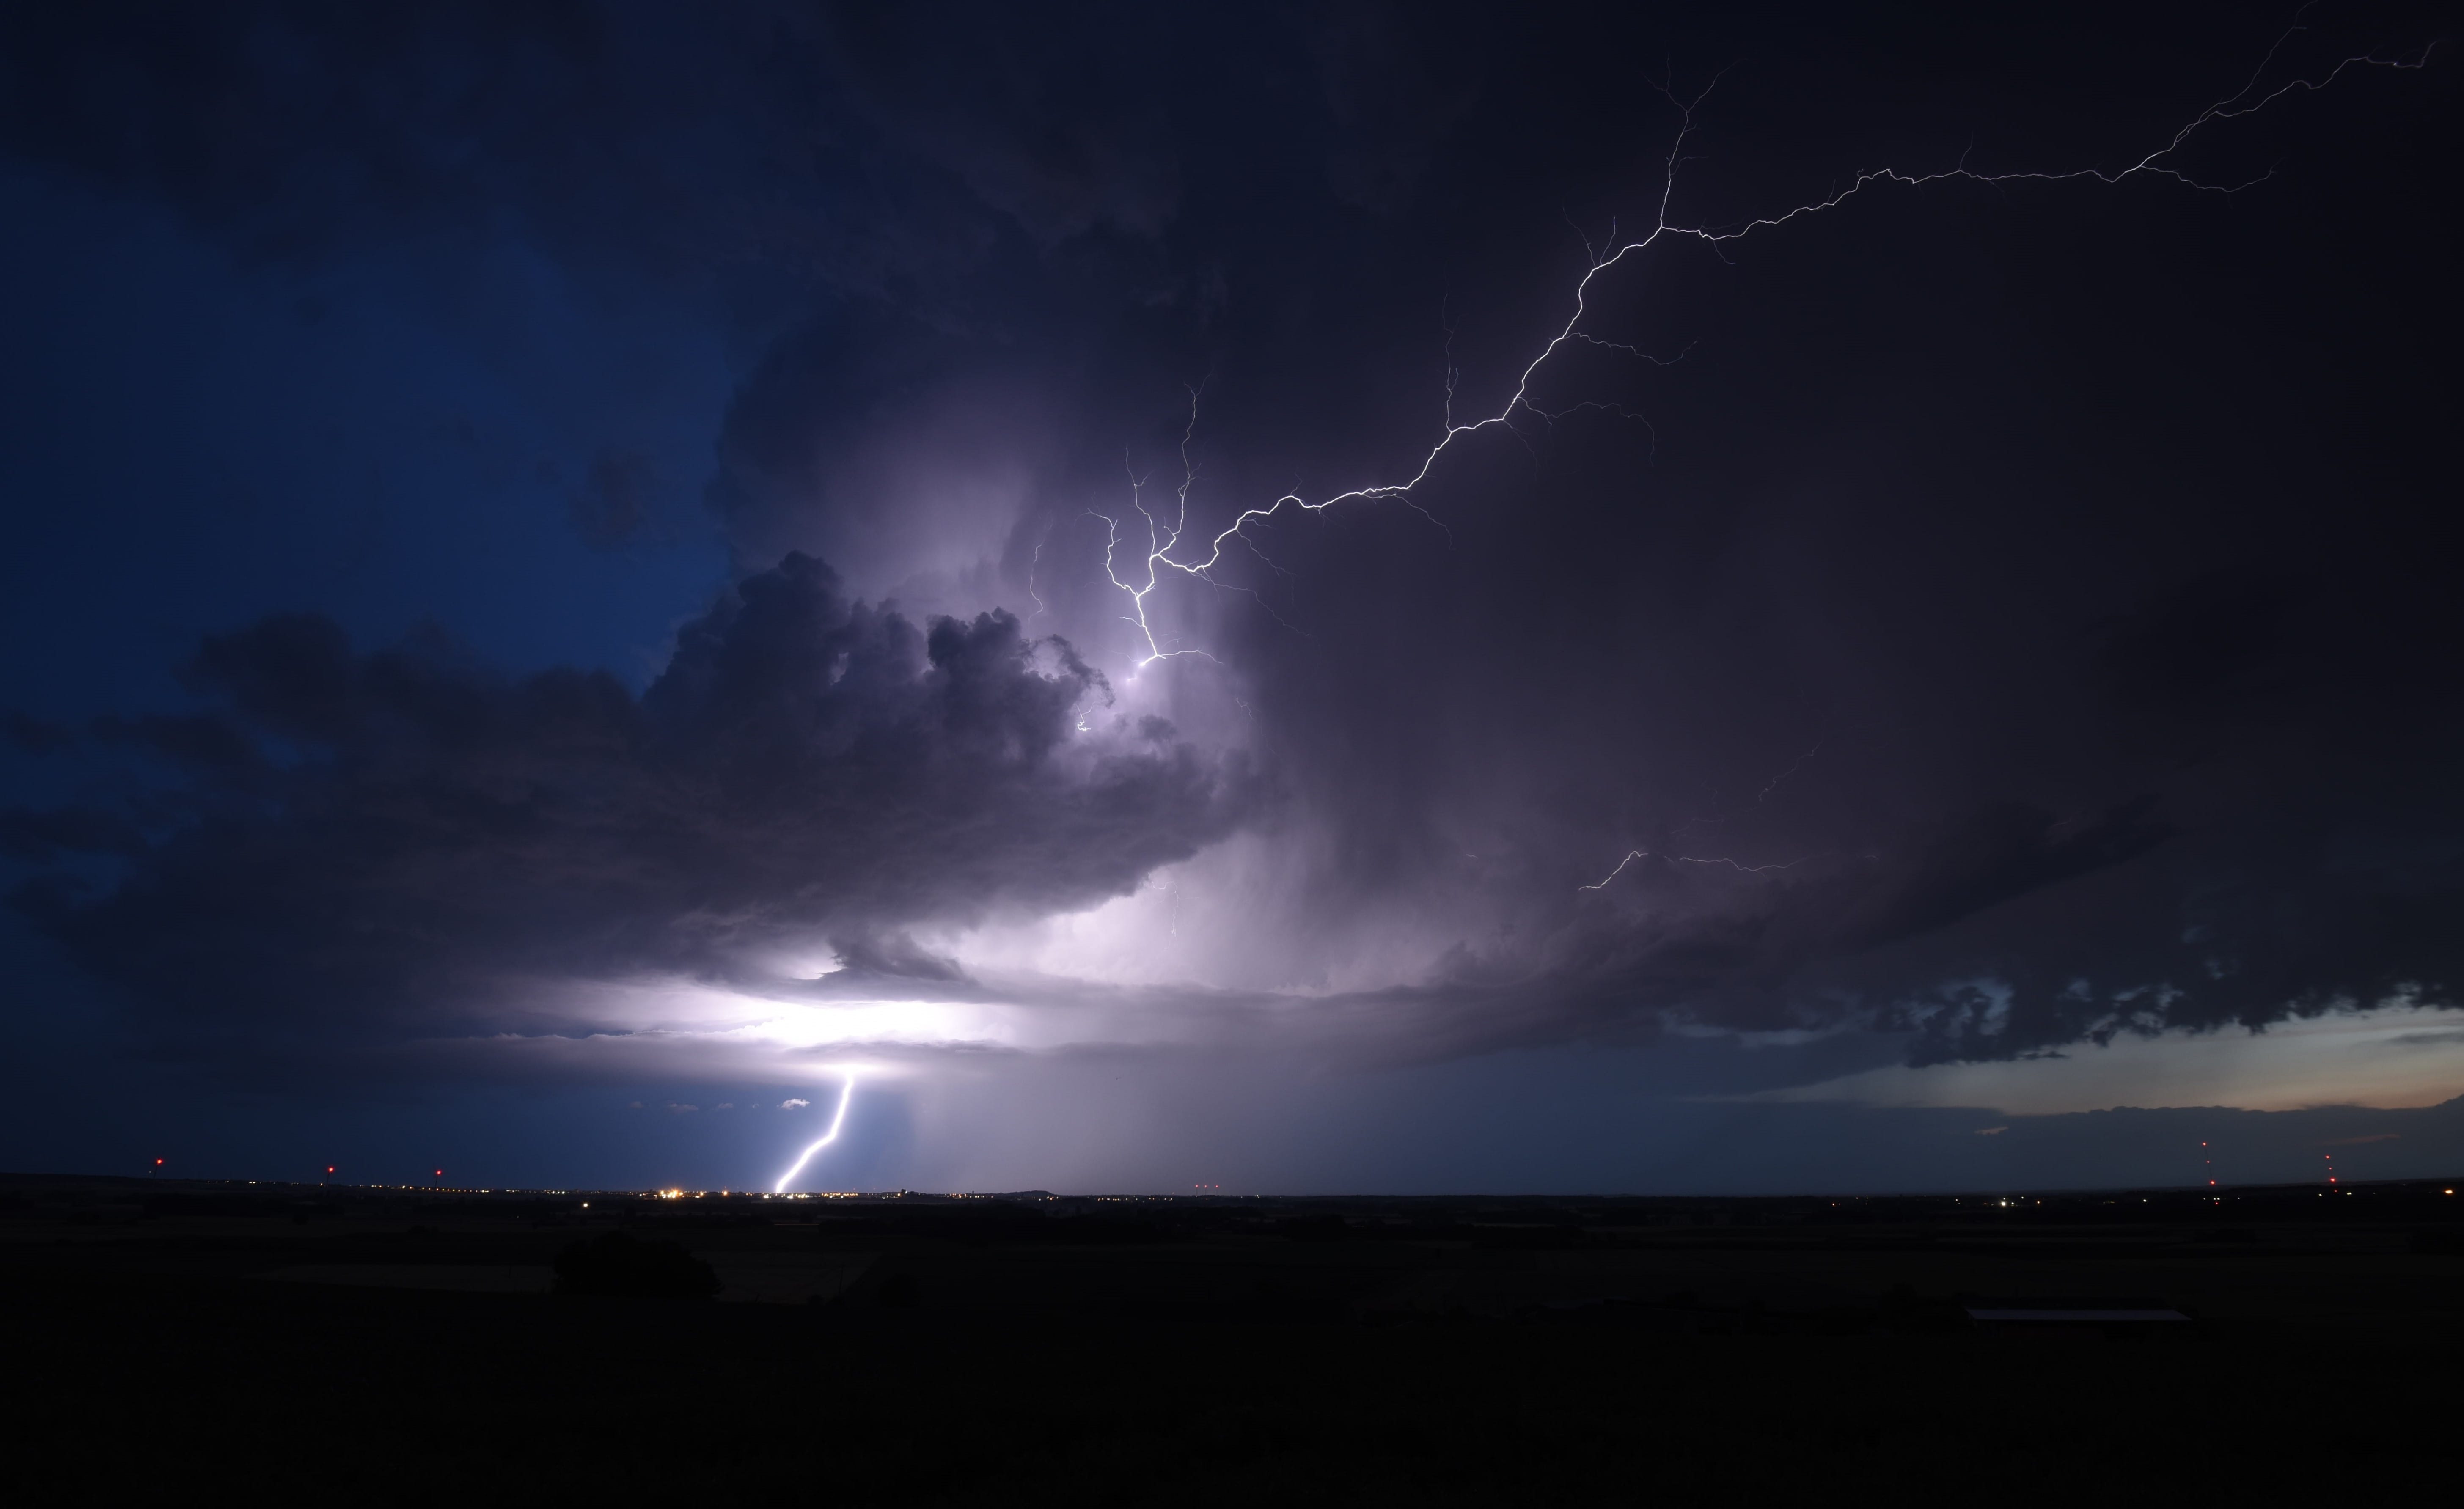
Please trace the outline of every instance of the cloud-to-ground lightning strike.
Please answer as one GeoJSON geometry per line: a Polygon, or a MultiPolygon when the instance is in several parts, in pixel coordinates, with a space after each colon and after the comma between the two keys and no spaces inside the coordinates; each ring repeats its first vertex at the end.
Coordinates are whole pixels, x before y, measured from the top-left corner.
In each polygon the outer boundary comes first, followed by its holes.
{"type": "Polygon", "coordinates": [[[2367,54],[2347,56],[2317,78],[2296,77],[2263,94],[2255,93],[2280,49],[2303,29],[2296,26],[2279,36],[2241,90],[2206,107],[2155,149],[2124,167],[1983,173],[1964,165],[1925,173],[1886,167],[1859,171],[1845,186],[1826,197],[1724,229],[1674,224],[1667,218],[1685,145],[1709,89],[1683,102],[1662,88],[1681,120],[1666,158],[1654,225],[1647,232],[1620,243],[1614,231],[1604,247],[1587,250],[1590,264],[1574,289],[1573,313],[1520,372],[1515,388],[1497,412],[1466,423],[1454,419],[1455,370],[1449,354],[1442,432],[1406,481],[1361,486],[1313,502],[1294,492],[1243,512],[1214,537],[1204,559],[1184,562],[1172,555],[1187,531],[1188,496],[1196,472],[1187,465],[1190,430],[1182,438],[1184,475],[1172,523],[1167,529],[1142,502],[1143,479],[1133,475],[1133,503],[1149,526],[1144,583],[1123,580],[1114,563],[1121,534],[1113,518],[1095,513],[1108,526],[1107,575],[1132,601],[1134,615],[1124,615],[1143,636],[1148,650],[1139,667],[1179,655],[1214,659],[1196,649],[1163,650],[1148,619],[1148,601],[1166,568],[1220,586],[1211,574],[1236,539],[1272,566],[1245,531],[1289,508],[1317,513],[1347,503],[1398,499],[1443,527],[1413,495],[1458,440],[1493,428],[1519,435],[1514,421],[1525,414],[1545,424],[1589,409],[1625,412],[1617,405],[1588,400],[1562,410],[1544,409],[1531,398],[1532,385],[1544,367],[1567,345],[1580,343],[1627,352],[1663,365],[1673,361],[1582,331],[1595,281],[1665,239],[1691,240],[1714,247],[1837,208],[1877,184],[1917,188],[1948,180],[1992,185],[2025,182],[2062,183],[2088,179],[2109,186],[2138,177],[2166,178],[2201,192],[2234,193],[2273,175],[2236,185],[2207,184],[2168,163],[2202,128],[2256,113],[2292,94],[2321,92],[2349,71],[2372,67],[2412,72],[2426,67],[2434,42],[2410,60],[2367,54]]]}
{"type": "Polygon", "coordinates": [[[846,1075],[838,1104],[829,1126],[824,1135],[806,1147],[778,1181],[774,1192],[787,1193],[791,1184],[816,1153],[836,1140],[841,1131],[850,1104],[856,1075],[851,1070],[846,1075]]]}

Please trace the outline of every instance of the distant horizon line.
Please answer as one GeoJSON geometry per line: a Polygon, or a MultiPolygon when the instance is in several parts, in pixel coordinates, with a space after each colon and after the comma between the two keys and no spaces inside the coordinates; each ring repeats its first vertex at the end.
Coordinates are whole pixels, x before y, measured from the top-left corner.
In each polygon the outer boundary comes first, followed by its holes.
{"type": "Polygon", "coordinates": [[[2243,1183],[2008,1187],[1980,1187],[1952,1190],[1811,1190],[1778,1193],[1570,1192],[1468,1191],[1441,1193],[1288,1193],[1226,1192],[1065,1193],[1047,1191],[942,1192],[907,1189],[784,1192],[750,1189],[486,1187],[148,1174],[0,1172],[0,1184],[124,1184],[152,1189],[178,1185],[297,1191],[350,1191],[411,1194],[557,1197],[583,1200],[604,1196],[656,1201],[715,1198],[765,1202],[855,1201],[875,1202],[1066,1201],[1102,1203],[1311,1202],[1363,1201],[1423,1202],[1470,1200],[1671,1202],[1799,1202],[1813,1200],[1976,1199],[2255,1192],[2308,1189],[2353,1191],[2418,1186],[2464,1187],[2464,1174],[2392,1178],[2320,1179],[2243,1183]]]}

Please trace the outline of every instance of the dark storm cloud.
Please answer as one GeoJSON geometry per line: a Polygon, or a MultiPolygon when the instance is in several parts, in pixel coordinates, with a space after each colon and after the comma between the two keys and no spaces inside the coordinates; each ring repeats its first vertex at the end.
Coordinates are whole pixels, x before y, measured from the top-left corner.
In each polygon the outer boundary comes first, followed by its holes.
{"type": "MultiPolygon", "coordinates": [[[[1637,64],[1741,65],[1705,113],[1678,214],[1764,213],[1880,160],[1947,167],[1973,139],[2002,166],[2126,162],[2244,76],[2216,18],[1983,33],[1901,17],[1722,24],[1698,34],[1374,6],[1236,26],[1108,11],[734,9],[693,25],[679,12],[589,8],[18,12],[7,138],[20,156],[164,199],[261,256],[517,226],[561,258],[707,283],[752,341],[704,494],[748,575],[642,697],[580,670],[505,681],[433,643],[362,655],[317,620],[283,619],[212,642],[193,668],[215,711],[98,724],[99,746],[171,758],[187,776],[128,801],[16,812],[0,831],[13,855],[71,863],[26,899],[89,966],[200,1020],[487,1000],[502,981],[652,968],[724,973],[790,928],[828,936],[847,969],[809,993],[1171,1009],[1392,1059],[1685,1031],[1904,1039],[1919,1060],[2012,1057],[2123,1031],[2264,1023],[2348,1000],[2451,999],[2464,974],[2464,816],[2455,808],[2457,620],[2429,440],[2452,426],[2452,389],[2420,362],[2453,329],[2453,287],[2420,185],[2439,181],[2368,79],[2222,157],[2277,179],[2227,204],[2152,186],[1890,192],[1719,255],[1678,247],[1598,287],[1588,333],[1683,361],[1640,364],[1587,349],[1547,373],[1550,402],[1618,404],[1462,447],[1414,501],[1279,520],[1223,576],[1264,599],[1197,594],[1257,754],[1292,799],[1268,834],[1306,858],[1224,908],[1241,985],[1172,991],[973,973],[908,936],[920,924],[1091,904],[1205,846],[1253,812],[1248,785],[1158,726],[1113,728],[1082,755],[1068,717],[1102,688],[1088,664],[997,614],[918,627],[781,551],[823,542],[857,580],[893,580],[930,546],[1000,558],[994,601],[1022,601],[1025,566],[1095,665],[1129,645],[1086,510],[1173,451],[1199,381],[1198,517],[1413,474],[1446,414],[1485,413],[1566,310],[1586,233],[1654,208],[1673,115],[1637,64]],[[1413,928],[1441,940],[1372,989],[1347,964],[1413,928]]],[[[621,447],[569,498],[584,536],[619,543],[649,512],[621,447]]]]}
{"type": "Polygon", "coordinates": [[[1433,154],[1477,98],[1482,70],[1475,58],[1450,44],[1443,32],[1414,26],[1404,11],[1373,4],[1330,7],[1309,33],[1309,49],[1317,63],[1331,123],[1325,164],[1328,181],[1338,197],[1364,209],[1382,211],[1398,208],[1428,174],[1433,154]]]}
{"type": "Polygon", "coordinates": [[[2021,824],[2008,809],[1975,816],[1940,847],[1921,842],[1900,856],[1862,858],[1787,882],[1717,884],[1645,861],[1621,876],[1622,902],[1562,908],[1543,924],[1528,907],[1515,927],[1458,951],[1416,983],[1307,995],[1101,982],[1001,973],[968,975],[941,959],[878,956],[820,981],[750,986],[770,995],[823,1001],[879,997],[1101,1010],[1118,1022],[1170,1022],[1181,1039],[1234,1048],[1280,1045],[1351,1066],[1426,1062],[1570,1042],[1633,1046],[1716,1036],[1792,1052],[1687,1070],[1701,1093],[1723,1072],[1743,1087],[1809,1083],[1872,1065],[1875,1053],[1915,1065],[2025,1058],[2133,1034],[2249,1029],[2372,1005],[2464,1007],[2464,889],[2452,847],[2419,874],[2320,866],[2321,833],[2287,825],[2255,847],[2245,832],[2161,848],[2160,831],[2126,808],[2064,838],[2039,814],[2021,824]],[[1924,897],[1921,927],[1894,900],[1924,897]],[[1991,848],[1998,863],[1980,873],[1974,856],[1991,848]]]}
{"type": "Polygon", "coordinates": [[[1177,206],[1174,135],[1155,119],[1170,81],[1145,60],[1186,40],[1128,11],[1069,25],[1029,12],[755,3],[689,15],[657,7],[588,3],[447,4],[388,12],[265,3],[206,9],[139,1],[88,8],[12,10],[0,23],[0,151],[65,180],[160,200],[250,262],[312,276],[373,252],[423,248],[440,278],[507,244],[538,252],[595,292],[652,286],[754,351],[782,331],[856,308],[995,340],[1171,295],[1171,278],[1150,248],[1177,206]]]}
{"type": "Polygon", "coordinates": [[[1155,16],[1126,8],[1108,16],[1087,11],[1075,26],[1020,10],[977,11],[954,28],[951,13],[920,6],[838,12],[827,29],[852,97],[867,117],[913,145],[920,157],[962,180],[981,201],[1013,219],[1046,249],[1101,229],[1144,238],[1161,232],[1177,206],[1178,164],[1151,64],[1175,46],[1171,31],[1155,16]]]}
{"type": "MultiPolygon", "coordinates": [[[[1309,908],[1340,910],[1359,889],[1410,894],[1466,921],[1464,946],[1422,985],[1347,997],[1345,1008],[1408,1052],[1451,1053],[1579,1037],[1610,1040],[1701,1029],[1797,1039],[1854,1030],[1903,1035],[1914,1062],[2016,1057],[2130,1032],[2246,1027],[2379,1002],[2464,1005],[2464,818],[2451,776],[2459,754],[2453,622],[2416,583],[2435,566],[2392,560],[2368,535],[2326,556],[2305,539],[2308,567],[2342,580],[2334,590],[2194,578],[2115,618],[2037,605],[2074,595],[2062,574],[2004,576],[2008,618],[1925,615],[1849,652],[1870,668],[1921,665],[1940,651],[1919,642],[1962,625],[1991,689],[1886,670],[1876,704],[1840,707],[1800,667],[1837,667],[1848,596],[1901,600],[1943,586],[1891,565],[1749,603],[1756,641],[1704,654],[1698,601],[1660,633],[1611,623],[1671,616],[1606,584],[1534,635],[1518,614],[1480,611],[1520,567],[1513,547],[1455,512],[1472,561],[1422,563],[1469,608],[1463,634],[1424,614],[1427,652],[1398,662],[1377,620],[1404,612],[1401,589],[1338,557],[1355,588],[1267,694],[1268,723],[1302,803],[1331,833],[1337,861],[1309,908]],[[1765,735],[1760,760],[1742,748],[1765,696],[1831,724],[1813,753],[1765,735]],[[1375,733],[1330,710],[1375,684],[1375,733]],[[1293,695],[1318,706],[1307,718],[1275,704],[1293,695]]],[[[1628,572],[1658,555],[1645,536],[1609,574],[1537,548],[1529,591],[1628,572]]]]}
{"type": "Polygon", "coordinates": [[[510,681],[435,641],[361,654],[324,619],[286,616],[206,643],[188,674],[216,711],[96,731],[176,760],[178,776],[115,810],[11,812],[2,832],[18,854],[115,856],[123,866],[107,881],[62,870],[27,885],[17,901],[94,973],[137,988],[161,1032],[205,1037],[245,1026],[345,1037],[424,1023],[499,1021],[515,981],[725,970],[780,943],[841,936],[851,966],[930,973],[898,929],[915,923],[1090,905],[1221,835],[1239,817],[1249,787],[1155,725],[1121,726],[1102,680],[1064,642],[1030,639],[1003,613],[915,625],[895,612],[848,601],[822,563],[797,556],[745,580],[682,632],[668,670],[638,700],[607,675],[564,669],[510,681]]]}

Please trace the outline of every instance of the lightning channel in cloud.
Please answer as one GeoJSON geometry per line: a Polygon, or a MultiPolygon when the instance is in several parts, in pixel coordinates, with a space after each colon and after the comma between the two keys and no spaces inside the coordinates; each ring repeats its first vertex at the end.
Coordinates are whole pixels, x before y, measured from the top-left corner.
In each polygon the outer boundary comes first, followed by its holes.
{"type": "MultiPolygon", "coordinates": [[[[1089,509],[1087,514],[1106,524],[1108,532],[1105,558],[1108,579],[1131,600],[1133,613],[1122,617],[1138,630],[1147,650],[1136,666],[1140,669],[1160,660],[1189,656],[1219,664],[1215,657],[1202,650],[1186,648],[1166,650],[1157,639],[1148,616],[1148,601],[1160,583],[1162,570],[1168,567],[1199,577],[1218,588],[1227,585],[1172,560],[1170,554],[1186,533],[1190,492],[1197,481],[1197,469],[1189,454],[1203,385],[1190,388],[1191,407],[1179,447],[1182,473],[1169,525],[1145,505],[1145,477],[1137,473],[1125,453],[1123,465],[1130,480],[1132,504],[1146,528],[1143,583],[1123,580],[1119,559],[1123,542],[1120,519],[1089,509]]],[[[1260,553],[1258,558],[1274,570],[1273,562],[1260,553]]],[[[1256,599],[1258,595],[1245,588],[1233,588],[1256,599]]],[[[1221,556],[1220,540],[1215,557],[1221,556]]]]}
{"type": "Polygon", "coordinates": [[[1635,849],[1628,852],[1610,873],[1597,882],[1578,886],[1580,891],[1599,891],[1617,879],[1635,860],[1657,857],[1671,864],[1686,864],[1727,868],[1745,874],[1763,874],[1790,869],[1803,861],[1797,860],[1755,865],[1746,864],[1726,857],[1696,857],[1670,855],[1655,855],[1650,850],[1635,849]]]}
{"type": "Polygon", "coordinates": [[[788,1169],[780,1177],[774,1192],[782,1193],[788,1192],[790,1185],[817,1153],[836,1140],[840,1133],[848,1111],[857,1074],[850,1070],[846,1075],[837,1106],[829,1126],[824,1135],[806,1147],[788,1169]]]}
{"type": "Polygon", "coordinates": [[[2140,177],[2164,178],[2197,191],[2229,194],[2253,186],[2272,174],[2238,184],[2210,184],[2169,161],[2211,124],[2253,115],[2294,94],[2321,92],[2347,73],[2371,67],[2411,72],[2426,68],[2434,42],[2410,58],[2365,54],[2347,56],[2316,77],[2297,77],[2262,92],[2262,81],[2285,44],[2305,29],[2295,27],[2281,34],[2239,91],[2201,110],[2154,149],[2119,170],[2099,167],[1988,173],[1959,165],[1927,173],[1884,166],[1861,171],[1832,195],[1725,228],[1680,224],[1669,219],[1673,194],[1696,117],[1711,88],[1685,101],[1661,88],[1681,117],[1664,163],[1655,218],[1647,232],[1620,241],[1615,230],[1599,248],[1586,243],[1589,266],[1573,289],[1572,314],[1522,369],[1511,394],[1495,413],[1461,423],[1454,416],[1456,377],[1449,342],[1442,431],[1407,479],[1365,485],[1311,501],[1295,492],[1243,511],[1210,539],[1204,558],[1181,559],[1175,553],[1188,535],[1189,494],[1197,475],[1188,459],[1199,394],[1193,389],[1191,422],[1181,440],[1183,477],[1168,525],[1145,505],[1144,478],[1132,474],[1132,502],[1147,528],[1142,570],[1121,575],[1122,527],[1112,516],[1090,513],[1109,526],[1105,566],[1113,585],[1130,598],[1133,612],[1123,617],[1138,630],[1146,648],[1138,667],[1183,655],[1214,660],[1201,649],[1162,647],[1149,617],[1149,601],[1169,571],[1222,586],[1212,575],[1236,541],[1272,567],[1247,530],[1269,520],[1288,508],[1314,514],[1344,504],[1399,500],[1444,528],[1414,496],[1448,450],[1464,438],[1496,428],[1522,438],[1518,418],[1550,424],[1579,412],[1601,411],[1640,422],[1641,416],[1601,401],[1583,401],[1560,409],[1544,408],[1532,396],[1534,383],[1551,361],[1570,345],[1584,344],[1627,353],[1663,366],[1683,359],[1659,357],[1633,343],[1612,340],[1583,330],[1595,282],[1665,241],[1692,240],[1714,248],[1827,211],[1880,185],[1918,188],[1952,180],[1987,185],[2091,181],[2110,186],[2140,177]]]}

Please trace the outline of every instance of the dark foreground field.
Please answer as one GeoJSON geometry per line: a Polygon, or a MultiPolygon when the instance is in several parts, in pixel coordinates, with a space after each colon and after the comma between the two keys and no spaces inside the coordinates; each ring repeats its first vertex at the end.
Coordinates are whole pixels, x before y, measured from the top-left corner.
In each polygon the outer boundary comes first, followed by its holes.
{"type": "Polygon", "coordinates": [[[1528,1503],[1916,1498],[2452,1501],[2464,1457],[2456,1367],[2464,1333],[2464,1212],[2443,1184],[2230,1192],[2222,1201],[2161,1192],[1990,1200],[783,1201],[505,1195],[0,1178],[9,1473],[30,1502],[152,1497],[448,1500],[780,1497],[819,1503],[1528,1503]],[[547,1294],[558,1254],[614,1230],[677,1245],[708,1265],[715,1300],[547,1294]],[[2172,1307],[2189,1323],[1981,1326],[1968,1313],[1977,1297],[2172,1307]]]}

